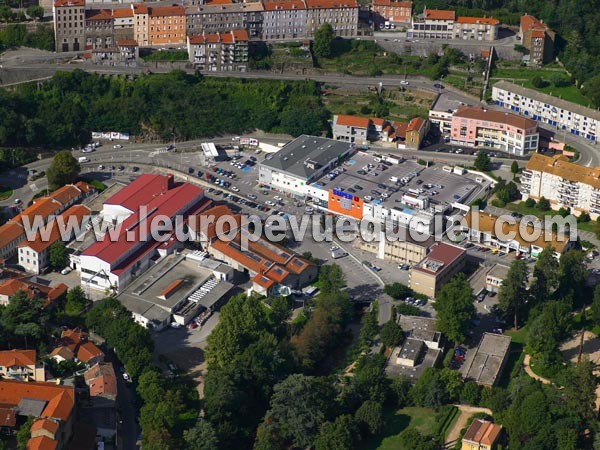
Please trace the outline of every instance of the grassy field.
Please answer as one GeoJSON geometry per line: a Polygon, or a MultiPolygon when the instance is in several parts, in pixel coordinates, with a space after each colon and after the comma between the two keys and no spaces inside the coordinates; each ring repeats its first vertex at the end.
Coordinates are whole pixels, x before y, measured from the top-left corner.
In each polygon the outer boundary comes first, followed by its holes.
{"type": "Polygon", "coordinates": [[[512,338],[512,343],[524,345],[526,341],[527,335],[527,327],[525,326],[517,330],[512,329],[508,330],[507,331],[506,329],[504,333],[512,338]]]}
{"type": "Polygon", "coordinates": [[[0,186],[0,200],[4,200],[11,197],[13,193],[13,189],[5,186],[0,186]]]}
{"type": "Polygon", "coordinates": [[[387,412],[385,418],[386,422],[383,430],[380,434],[362,442],[359,448],[362,450],[412,450],[402,448],[399,443],[400,439],[399,435],[408,428],[415,428],[424,434],[432,434],[435,429],[435,411],[429,408],[413,407],[408,407],[394,411],[392,410],[387,412]]]}
{"type": "Polygon", "coordinates": [[[502,79],[510,81],[520,85],[562,98],[569,101],[586,106],[590,105],[591,101],[581,93],[579,89],[571,84],[564,86],[562,84],[557,86],[554,82],[554,78],[559,77],[565,80],[569,80],[568,74],[564,71],[560,69],[546,70],[548,69],[530,69],[523,67],[510,67],[500,66],[492,71],[491,78],[491,84],[502,79]],[[532,83],[532,79],[537,76],[541,77],[545,81],[545,86],[541,87],[535,87],[532,83]]]}
{"type": "Polygon", "coordinates": [[[178,50],[176,51],[158,51],[147,54],[141,56],[144,61],[165,61],[169,62],[182,61],[186,61],[189,59],[187,50],[178,50]]]}

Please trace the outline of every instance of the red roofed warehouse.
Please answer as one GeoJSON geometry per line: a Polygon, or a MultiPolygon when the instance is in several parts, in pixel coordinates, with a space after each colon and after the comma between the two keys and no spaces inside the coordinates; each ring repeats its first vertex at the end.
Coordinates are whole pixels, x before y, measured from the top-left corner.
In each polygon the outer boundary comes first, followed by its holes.
{"type": "Polygon", "coordinates": [[[466,251],[460,247],[440,242],[438,242],[431,247],[430,251],[424,259],[417,265],[412,267],[409,276],[409,281],[411,289],[430,298],[435,298],[440,288],[465,266],[466,258],[466,251]]]}
{"type": "MultiPolygon", "coordinates": [[[[114,233],[106,233],[103,240],[93,243],[80,256],[81,284],[86,288],[119,290],[129,283],[135,275],[144,271],[160,256],[158,249],[163,243],[152,238],[152,231],[164,226],[164,222],[155,218],[169,218],[170,224],[183,228],[184,222],[175,223],[176,216],[181,216],[185,220],[191,215],[209,206],[211,201],[205,198],[203,189],[187,183],[174,184],[171,176],[147,176],[143,175],[130,184],[110,199],[109,217],[115,211],[129,211],[134,212],[115,228],[114,233]]],[[[167,247],[169,252],[176,250],[177,245],[167,247]]]]}

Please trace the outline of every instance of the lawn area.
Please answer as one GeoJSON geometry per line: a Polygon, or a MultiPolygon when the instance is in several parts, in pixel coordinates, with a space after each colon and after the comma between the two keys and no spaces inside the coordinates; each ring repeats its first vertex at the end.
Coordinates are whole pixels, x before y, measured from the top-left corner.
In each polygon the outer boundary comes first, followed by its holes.
{"type": "MultiPolygon", "coordinates": [[[[509,203],[505,205],[506,209],[517,212],[524,215],[531,215],[539,218],[543,218],[545,216],[554,216],[555,212],[551,210],[549,211],[542,211],[534,207],[530,207],[526,206],[524,201],[516,203],[509,203]]],[[[600,232],[600,223],[596,221],[591,221],[587,222],[577,222],[577,229],[584,231],[592,232],[596,234],[600,232]]]]}
{"type": "Polygon", "coordinates": [[[13,189],[9,187],[5,186],[0,186],[0,200],[4,200],[11,197],[13,193],[13,189]]]}
{"type": "Polygon", "coordinates": [[[171,62],[178,61],[186,61],[189,59],[187,50],[179,50],[175,51],[158,51],[143,55],[145,56],[140,55],[144,61],[167,61],[171,62]]]}
{"type": "Polygon", "coordinates": [[[429,408],[413,407],[407,407],[395,411],[391,410],[386,413],[385,418],[386,423],[383,430],[380,434],[362,442],[359,448],[362,450],[413,450],[411,449],[405,449],[400,446],[400,440],[399,435],[407,428],[415,428],[425,435],[434,433],[436,427],[435,420],[435,411],[429,408]]]}
{"type": "Polygon", "coordinates": [[[582,105],[589,106],[592,102],[582,94],[578,88],[571,84],[565,85],[556,85],[553,80],[557,75],[568,81],[569,77],[563,70],[531,69],[523,67],[517,67],[513,68],[505,67],[500,67],[493,70],[491,77],[491,85],[497,81],[503,79],[514,82],[525,87],[537,90],[582,105]],[[533,86],[532,79],[537,76],[541,77],[546,82],[546,86],[540,88],[533,86]]]}
{"type": "Polygon", "coordinates": [[[511,336],[512,340],[512,343],[524,345],[526,341],[527,335],[527,327],[525,326],[517,330],[511,329],[503,331],[505,335],[511,336]]]}

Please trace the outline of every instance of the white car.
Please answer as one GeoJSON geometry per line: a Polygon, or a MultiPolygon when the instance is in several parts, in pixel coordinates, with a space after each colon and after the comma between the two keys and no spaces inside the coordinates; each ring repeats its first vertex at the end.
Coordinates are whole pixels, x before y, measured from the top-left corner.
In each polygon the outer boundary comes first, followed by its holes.
{"type": "Polygon", "coordinates": [[[176,329],[181,327],[181,325],[180,324],[176,322],[172,322],[170,325],[171,327],[176,329]]]}
{"type": "Polygon", "coordinates": [[[253,200],[256,200],[257,198],[258,197],[254,194],[248,194],[247,197],[253,200]]]}
{"type": "Polygon", "coordinates": [[[104,170],[105,167],[103,165],[99,165],[98,168],[98,170],[104,170]]]}
{"type": "Polygon", "coordinates": [[[269,200],[264,202],[266,203],[265,204],[268,206],[275,206],[275,203],[269,200]]]}
{"type": "Polygon", "coordinates": [[[411,84],[409,82],[405,80],[401,80],[400,83],[402,85],[407,85],[411,84]]]}
{"type": "Polygon", "coordinates": [[[279,196],[274,196],[273,199],[277,201],[282,201],[282,198],[279,196]]]}
{"type": "Polygon", "coordinates": [[[120,149],[124,147],[120,144],[116,144],[112,147],[115,149],[120,149]]]}
{"type": "Polygon", "coordinates": [[[22,203],[22,201],[18,198],[17,197],[14,201],[15,205],[16,203],[17,205],[22,203]]]}
{"type": "Polygon", "coordinates": [[[72,271],[73,270],[69,267],[64,267],[66,268],[62,269],[60,273],[63,275],[66,275],[72,271]]]}
{"type": "Polygon", "coordinates": [[[239,141],[240,139],[240,137],[238,136],[236,136],[232,138],[232,141],[239,141]]]}
{"type": "Polygon", "coordinates": [[[230,188],[232,189],[231,190],[235,192],[239,192],[240,190],[238,187],[234,186],[230,188]]]}
{"type": "Polygon", "coordinates": [[[129,376],[126,372],[122,374],[124,380],[128,382],[130,381],[130,377],[129,376]]]}

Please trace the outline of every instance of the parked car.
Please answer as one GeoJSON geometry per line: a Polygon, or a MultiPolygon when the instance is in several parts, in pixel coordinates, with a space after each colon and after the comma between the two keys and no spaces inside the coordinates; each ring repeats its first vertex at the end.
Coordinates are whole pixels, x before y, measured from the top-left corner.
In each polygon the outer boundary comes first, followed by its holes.
{"type": "Polygon", "coordinates": [[[120,149],[124,147],[120,144],[115,144],[114,146],[113,144],[113,149],[120,149]]]}
{"type": "Polygon", "coordinates": [[[66,268],[62,269],[60,273],[63,275],[66,275],[72,271],[73,270],[69,267],[64,267],[66,268]]]}
{"type": "Polygon", "coordinates": [[[230,188],[232,189],[231,190],[235,192],[239,192],[241,190],[235,186],[234,186],[230,188]]]}

